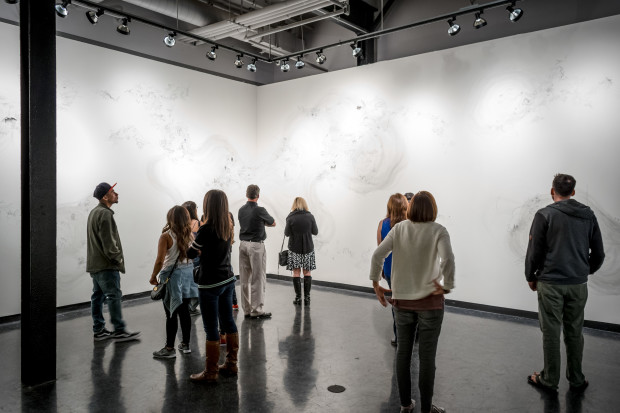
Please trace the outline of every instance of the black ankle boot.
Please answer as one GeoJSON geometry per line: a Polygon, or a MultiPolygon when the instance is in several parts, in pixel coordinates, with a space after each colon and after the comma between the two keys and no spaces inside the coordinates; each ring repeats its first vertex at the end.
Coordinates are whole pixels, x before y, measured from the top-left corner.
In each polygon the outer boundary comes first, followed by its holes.
{"type": "Polygon", "coordinates": [[[293,282],[295,293],[295,298],[293,302],[296,305],[301,305],[301,281],[300,277],[293,277],[293,282]]]}
{"type": "Polygon", "coordinates": [[[312,277],[310,276],[304,276],[304,304],[306,305],[310,305],[310,293],[312,281],[312,277]]]}

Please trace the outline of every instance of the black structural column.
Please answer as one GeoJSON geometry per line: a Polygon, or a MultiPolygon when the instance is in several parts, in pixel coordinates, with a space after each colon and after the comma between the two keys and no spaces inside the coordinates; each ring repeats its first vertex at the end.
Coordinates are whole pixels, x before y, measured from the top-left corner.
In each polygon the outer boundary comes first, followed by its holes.
{"type": "Polygon", "coordinates": [[[56,288],[57,283],[56,236],[56,45],[54,0],[20,1],[21,103],[21,245],[22,304],[21,325],[21,362],[22,382],[26,385],[35,385],[56,379],[56,288]]]}

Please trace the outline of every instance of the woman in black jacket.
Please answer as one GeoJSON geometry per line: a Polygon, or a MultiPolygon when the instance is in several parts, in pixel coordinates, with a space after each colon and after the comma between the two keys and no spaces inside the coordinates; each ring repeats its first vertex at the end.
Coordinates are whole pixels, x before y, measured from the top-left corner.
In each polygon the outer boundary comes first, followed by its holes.
{"type": "Polygon", "coordinates": [[[293,303],[297,305],[301,305],[301,284],[300,273],[303,268],[304,280],[304,304],[309,306],[310,302],[311,276],[311,271],[316,269],[314,247],[312,239],[312,235],[318,235],[318,229],[314,217],[309,211],[306,201],[300,197],[296,197],[291,208],[291,212],[286,219],[286,224],[284,234],[289,237],[288,247],[289,251],[288,256],[287,269],[293,271],[293,282],[296,296],[293,303]]]}

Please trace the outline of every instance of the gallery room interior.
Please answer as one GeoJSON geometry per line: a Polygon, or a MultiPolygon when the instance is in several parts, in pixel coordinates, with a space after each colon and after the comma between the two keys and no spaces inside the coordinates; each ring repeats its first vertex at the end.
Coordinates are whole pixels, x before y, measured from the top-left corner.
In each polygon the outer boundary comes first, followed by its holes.
{"type": "MultiPolygon", "coordinates": [[[[117,411],[394,412],[399,410],[391,311],[378,303],[369,278],[371,256],[377,245],[377,223],[385,217],[388,198],[395,193],[430,191],[438,202],[437,222],[448,230],[456,263],[455,287],[446,298],[446,311],[438,347],[434,402],[451,412],[577,412],[614,411],[620,402],[620,196],[617,191],[620,117],[620,2],[600,0],[481,1],[457,0],[242,1],[162,0],[20,1],[0,2],[0,164],[2,179],[0,206],[0,323],[2,404],[5,411],[117,411]],[[192,353],[169,360],[154,360],[152,354],[165,340],[165,317],[160,304],[149,299],[149,280],[167,210],[190,199],[200,205],[210,188],[226,192],[235,220],[249,184],[260,185],[260,203],[274,218],[277,226],[266,229],[266,308],[274,317],[252,321],[235,312],[240,339],[238,376],[204,386],[187,379],[204,365],[204,331],[200,317],[192,317],[192,353]],[[563,376],[555,396],[527,385],[526,376],[542,368],[543,358],[537,299],[524,278],[524,263],[530,227],[536,211],[553,202],[549,193],[555,173],[572,174],[577,180],[575,199],[595,211],[607,255],[603,267],[588,279],[583,366],[591,387],[583,394],[574,394],[563,376]],[[86,226],[89,213],[98,203],[92,191],[99,182],[115,183],[119,201],[113,208],[124,251],[127,272],[121,276],[124,316],[130,329],[142,331],[141,341],[93,343],[90,301],[93,285],[86,269],[86,226]],[[295,306],[291,272],[278,265],[286,218],[295,197],[304,197],[318,225],[312,306],[295,306]],[[53,109],[55,130],[36,155],[56,166],[52,174],[37,168],[39,158],[24,156],[25,139],[37,153],[37,140],[25,130],[25,105],[32,120],[38,116],[36,98],[53,109]],[[53,53],[44,50],[40,61],[25,49],[44,30],[35,19],[26,26],[19,16],[26,4],[32,9],[47,7],[43,20],[51,23],[53,53]],[[26,169],[50,184],[52,218],[32,209],[38,186],[24,184],[26,169]],[[24,96],[28,64],[55,81],[55,96],[34,89],[24,96]],[[24,231],[25,215],[36,224],[52,223],[55,242],[37,239],[40,227],[24,231]],[[34,271],[51,250],[50,272],[34,271]],[[51,375],[39,376],[41,363],[53,367],[51,375]],[[39,309],[51,317],[52,323],[38,319],[39,309]],[[23,332],[43,322],[44,330],[23,332]]],[[[239,274],[239,247],[234,244],[230,261],[239,274]]],[[[414,384],[417,376],[416,345],[411,369],[414,384]]],[[[420,398],[415,384],[411,398],[420,398]]]]}

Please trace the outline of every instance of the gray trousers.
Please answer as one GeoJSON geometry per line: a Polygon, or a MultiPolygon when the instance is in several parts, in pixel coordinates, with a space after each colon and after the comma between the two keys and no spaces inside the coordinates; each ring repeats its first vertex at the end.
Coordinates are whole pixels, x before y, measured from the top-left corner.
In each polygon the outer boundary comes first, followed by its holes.
{"type": "Polygon", "coordinates": [[[266,278],[266,256],[264,243],[251,242],[247,241],[240,241],[239,254],[239,262],[241,301],[242,308],[245,314],[256,313],[263,313],[266,278]]]}

